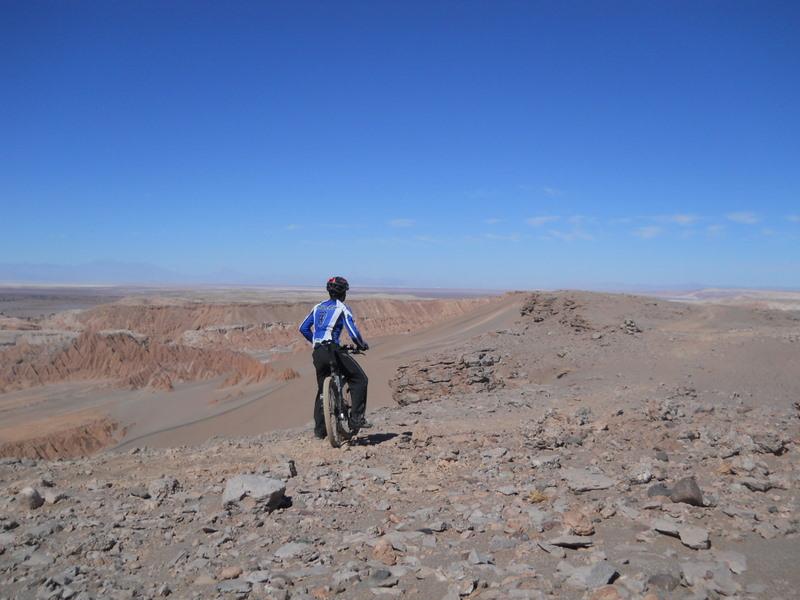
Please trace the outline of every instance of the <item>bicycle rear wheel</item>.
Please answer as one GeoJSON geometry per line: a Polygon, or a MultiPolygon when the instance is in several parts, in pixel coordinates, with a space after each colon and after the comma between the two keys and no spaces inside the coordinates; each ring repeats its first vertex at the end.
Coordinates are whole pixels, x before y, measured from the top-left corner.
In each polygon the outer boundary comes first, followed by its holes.
{"type": "Polygon", "coordinates": [[[322,401],[327,433],[327,437],[332,447],[337,448],[341,445],[342,441],[336,413],[336,391],[331,376],[325,378],[323,382],[322,401]]]}

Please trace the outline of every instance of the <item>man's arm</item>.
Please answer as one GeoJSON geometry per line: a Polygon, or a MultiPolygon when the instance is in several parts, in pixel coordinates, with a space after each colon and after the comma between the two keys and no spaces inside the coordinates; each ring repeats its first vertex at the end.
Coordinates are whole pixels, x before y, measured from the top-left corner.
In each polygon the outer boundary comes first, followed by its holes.
{"type": "Polygon", "coordinates": [[[355,323],[355,319],[348,306],[344,305],[344,321],[351,339],[356,343],[356,345],[364,349],[368,349],[369,345],[364,341],[355,323]]]}
{"type": "Polygon", "coordinates": [[[313,343],[312,325],[314,324],[316,306],[308,315],[305,319],[301,324],[299,328],[300,333],[311,343],[313,343]]]}

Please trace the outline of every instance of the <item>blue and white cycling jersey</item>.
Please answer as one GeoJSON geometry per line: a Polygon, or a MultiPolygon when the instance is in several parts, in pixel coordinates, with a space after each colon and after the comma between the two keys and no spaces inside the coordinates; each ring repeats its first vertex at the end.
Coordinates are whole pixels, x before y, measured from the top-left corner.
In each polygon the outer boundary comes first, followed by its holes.
{"type": "Polygon", "coordinates": [[[332,342],[338,345],[342,329],[346,326],[350,337],[356,344],[363,345],[364,341],[356,326],[352,312],[343,302],[333,299],[319,303],[315,306],[300,326],[299,330],[308,341],[315,345],[325,342],[332,342]]]}

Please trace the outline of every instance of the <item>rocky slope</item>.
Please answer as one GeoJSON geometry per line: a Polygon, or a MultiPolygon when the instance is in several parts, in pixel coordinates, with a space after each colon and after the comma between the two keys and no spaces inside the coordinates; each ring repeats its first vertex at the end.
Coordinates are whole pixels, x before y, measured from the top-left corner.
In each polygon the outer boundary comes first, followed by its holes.
{"type": "Polygon", "coordinates": [[[767,598],[792,597],[798,574],[798,411],[774,410],[740,399],[727,403],[692,395],[658,398],[654,403],[596,412],[584,402],[560,396],[547,386],[524,386],[515,390],[456,396],[374,413],[375,431],[347,450],[335,450],[310,437],[310,431],[286,431],[251,439],[212,442],[200,448],[128,453],[54,463],[5,459],[0,465],[4,496],[0,503],[0,574],[5,582],[0,598],[132,598],[136,597],[369,598],[382,595],[433,599],[484,598],[767,598]]]}

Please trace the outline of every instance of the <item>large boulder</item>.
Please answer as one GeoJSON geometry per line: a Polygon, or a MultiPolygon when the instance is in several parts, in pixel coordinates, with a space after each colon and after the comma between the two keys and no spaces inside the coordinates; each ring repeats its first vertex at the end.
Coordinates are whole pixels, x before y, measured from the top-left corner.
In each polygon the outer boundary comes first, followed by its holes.
{"type": "Polygon", "coordinates": [[[24,487],[18,495],[18,500],[23,507],[32,510],[37,509],[44,504],[44,500],[36,489],[31,487],[24,487]]]}
{"type": "Polygon", "coordinates": [[[695,506],[703,506],[704,501],[702,492],[695,478],[692,476],[680,480],[674,485],[670,491],[669,496],[673,503],[684,503],[695,506]]]}
{"type": "Polygon", "coordinates": [[[227,480],[222,500],[223,506],[230,506],[238,503],[246,498],[250,498],[257,507],[273,510],[281,506],[285,499],[285,485],[283,481],[262,475],[239,475],[227,480]]]}

